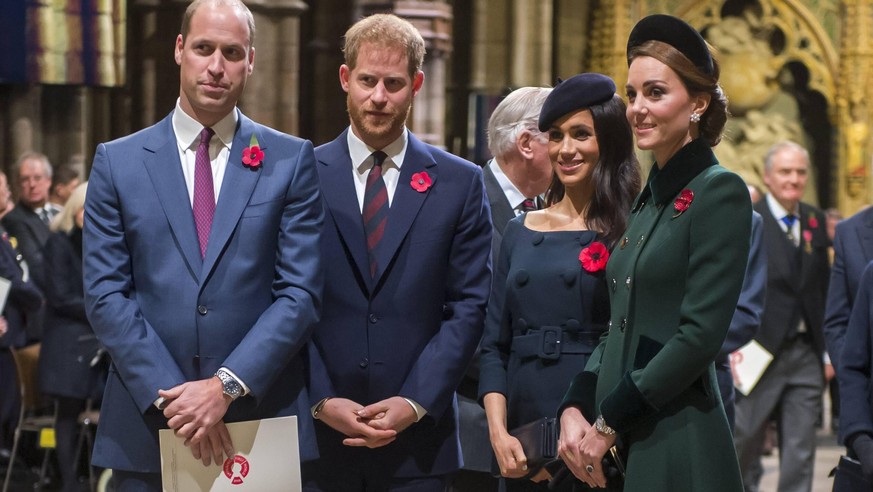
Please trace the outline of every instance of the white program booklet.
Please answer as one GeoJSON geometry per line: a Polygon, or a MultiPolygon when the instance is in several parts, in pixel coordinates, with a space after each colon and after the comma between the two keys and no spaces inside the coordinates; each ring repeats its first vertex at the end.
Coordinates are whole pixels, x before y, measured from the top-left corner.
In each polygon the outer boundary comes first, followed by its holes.
{"type": "Polygon", "coordinates": [[[193,457],[190,449],[184,445],[184,439],[177,437],[171,429],[164,429],[159,431],[163,488],[164,492],[232,491],[237,492],[251,491],[264,492],[293,492],[302,490],[296,416],[284,417],[226,424],[237,455],[220,465],[212,463],[209,467],[193,457]]]}
{"type": "Polygon", "coordinates": [[[6,278],[0,277],[0,313],[4,309],[11,289],[12,282],[6,278]]]}
{"type": "Polygon", "coordinates": [[[754,388],[773,359],[773,355],[757,342],[754,339],[734,352],[730,354],[730,365],[736,389],[744,395],[748,395],[754,388]]]}

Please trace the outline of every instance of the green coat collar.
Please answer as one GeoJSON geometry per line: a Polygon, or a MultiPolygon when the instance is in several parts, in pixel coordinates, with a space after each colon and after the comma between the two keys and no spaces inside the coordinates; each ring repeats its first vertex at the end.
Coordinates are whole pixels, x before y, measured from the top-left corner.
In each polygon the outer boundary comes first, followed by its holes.
{"type": "Polygon", "coordinates": [[[656,162],[652,167],[645,187],[637,198],[632,210],[636,211],[651,195],[655,204],[660,207],[676,196],[690,181],[707,168],[719,164],[710,146],[700,138],[690,142],[677,152],[667,163],[663,169],[659,169],[656,162]]]}

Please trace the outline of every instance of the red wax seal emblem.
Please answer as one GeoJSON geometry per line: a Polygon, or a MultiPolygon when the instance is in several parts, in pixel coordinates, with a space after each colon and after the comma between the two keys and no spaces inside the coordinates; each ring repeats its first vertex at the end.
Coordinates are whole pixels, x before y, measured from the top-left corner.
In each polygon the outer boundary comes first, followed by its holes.
{"type": "Polygon", "coordinates": [[[232,484],[237,485],[244,483],[242,479],[248,475],[250,466],[248,461],[242,455],[236,455],[232,458],[227,458],[224,463],[223,468],[224,474],[230,479],[232,484]],[[235,463],[240,465],[238,473],[234,473],[234,467],[235,463]]]}

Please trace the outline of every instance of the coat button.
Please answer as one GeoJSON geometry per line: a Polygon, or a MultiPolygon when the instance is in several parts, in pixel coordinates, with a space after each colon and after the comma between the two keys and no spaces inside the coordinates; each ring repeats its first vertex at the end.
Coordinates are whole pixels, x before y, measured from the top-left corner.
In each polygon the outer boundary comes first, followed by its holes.
{"type": "Polygon", "coordinates": [[[369,362],[368,358],[364,357],[360,362],[359,365],[362,369],[367,367],[369,362]]]}
{"type": "Polygon", "coordinates": [[[620,330],[623,334],[624,332],[627,324],[627,320],[626,318],[622,318],[621,321],[620,326],[620,330]]]}
{"type": "Polygon", "coordinates": [[[369,322],[372,324],[374,324],[378,322],[378,318],[376,315],[371,313],[368,318],[369,322]]]}
{"type": "Polygon", "coordinates": [[[611,279],[612,285],[612,292],[615,293],[616,289],[617,282],[615,278],[613,278],[611,279]]]}
{"type": "Polygon", "coordinates": [[[208,310],[206,306],[204,305],[198,305],[197,310],[199,314],[203,315],[207,314],[208,310]]]}
{"type": "Polygon", "coordinates": [[[629,288],[630,290],[632,281],[630,276],[628,276],[625,281],[625,283],[628,290],[629,288]]]}

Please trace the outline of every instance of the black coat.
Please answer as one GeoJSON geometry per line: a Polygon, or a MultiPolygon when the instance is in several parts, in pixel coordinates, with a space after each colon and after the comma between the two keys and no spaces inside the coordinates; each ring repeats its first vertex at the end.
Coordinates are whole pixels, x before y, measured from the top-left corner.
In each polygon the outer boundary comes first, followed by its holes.
{"type": "Polygon", "coordinates": [[[7,322],[7,333],[0,338],[0,347],[21,347],[27,344],[28,338],[26,331],[26,326],[29,314],[39,309],[43,302],[42,294],[33,282],[22,280],[23,271],[19,263],[20,256],[11,243],[9,234],[0,226],[0,277],[11,281],[9,296],[2,313],[7,322]]]}
{"type": "Polygon", "coordinates": [[[99,344],[85,315],[82,273],[82,235],[80,229],[75,228],[71,234],[54,233],[45,244],[47,281],[46,298],[48,306],[43,336],[39,368],[39,387],[42,392],[51,395],[85,399],[90,398],[97,399],[101,397],[105,381],[105,360],[91,368],[91,362],[97,354],[99,344]]]}

